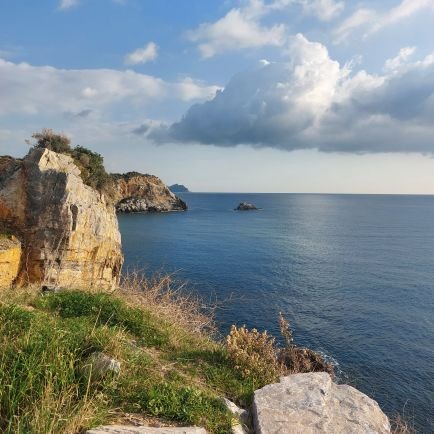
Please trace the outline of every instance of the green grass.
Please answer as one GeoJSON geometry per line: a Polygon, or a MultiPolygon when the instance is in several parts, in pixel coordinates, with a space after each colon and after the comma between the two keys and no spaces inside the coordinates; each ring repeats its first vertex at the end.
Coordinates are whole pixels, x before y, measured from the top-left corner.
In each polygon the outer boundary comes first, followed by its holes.
{"type": "Polygon", "coordinates": [[[253,380],[242,379],[227,357],[224,346],[203,335],[188,330],[143,307],[137,307],[114,295],[71,291],[41,295],[27,291],[22,294],[4,295],[0,304],[0,433],[77,433],[94,426],[113,421],[119,413],[126,412],[155,417],[182,425],[195,425],[204,427],[211,433],[229,433],[232,419],[222,403],[221,397],[225,396],[239,403],[248,403],[257,385],[253,380]],[[121,362],[121,373],[96,381],[83,367],[88,357],[95,351],[101,351],[121,362]]]}

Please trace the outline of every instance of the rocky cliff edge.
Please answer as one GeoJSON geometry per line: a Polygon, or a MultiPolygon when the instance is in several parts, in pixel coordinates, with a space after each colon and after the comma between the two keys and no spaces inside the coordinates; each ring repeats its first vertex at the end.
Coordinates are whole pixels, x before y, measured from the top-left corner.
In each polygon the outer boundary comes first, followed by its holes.
{"type": "Polygon", "coordinates": [[[12,233],[21,241],[22,247],[21,259],[15,283],[19,284],[34,283],[50,286],[69,287],[93,287],[113,288],[118,283],[123,260],[121,249],[121,239],[114,206],[100,193],[83,183],[79,169],[74,163],[71,157],[44,149],[32,149],[23,160],[17,160],[10,157],[0,157],[0,228],[12,233]]]}
{"type": "Polygon", "coordinates": [[[126,213],[139,212],[158,212],[185,211],[187,207],[186,203],[170,191],[168,187],[156,176],[131,172],[123,175],[116,174],[112,175],[116,186],[116,208],[118,212],[126,213]]]}

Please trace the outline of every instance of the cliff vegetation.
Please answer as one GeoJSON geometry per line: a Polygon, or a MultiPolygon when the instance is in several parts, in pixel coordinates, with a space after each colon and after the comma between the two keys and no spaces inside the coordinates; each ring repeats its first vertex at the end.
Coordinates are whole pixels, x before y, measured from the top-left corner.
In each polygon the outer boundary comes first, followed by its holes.
{"type": "Polygon", "coordinates": [[[268,339],[257,339],[257,332],[244,331],[245,341],[237,340],[233,330],[228,339],[215,339],[215,330],[211,310],[203,311],[203,303],[174,286],[169,277],[150,280],[131,279],[114,293],[73,290],[43,293],[37,288],[6,290],[1,294],[0,313],[0,431],[6,433],[77,433],[100,424],[138,420],[177,425],[196,425],[205,427],[209,433],[230,433],[233,418],[221,400],[226,397],[245,407],[250,403],[255,390],[276,379],[285,368],[277,358],[278,350],[268,339]],[[92,355],[101,353],[120,362],[120,371],[101,376],[92,368],[92,355]],[[269,353],[268,360],[272,375],[255,366],[255,361],[263,355],[264,349],[269,353]],[[246,369],[246,363],[251,363],[251,369],[246,369]]]}
{"type": "Polygon", "coordinates": [[[32,147],[37,148],[47,149],[54,152],[68,155],[72,157],[76,165],[80,170],[82,179],[85,184],[107,195],[107,197],[114,200],[115,196],[115,186],[112,177],[106,171],[104,164],[104,158],[98,153],[92,151],[82,146],[71,147],[71,140],[65,135],[56,133],[50,129],[45,129],[32,135],[35,142],[28,142],[32,147]]]}

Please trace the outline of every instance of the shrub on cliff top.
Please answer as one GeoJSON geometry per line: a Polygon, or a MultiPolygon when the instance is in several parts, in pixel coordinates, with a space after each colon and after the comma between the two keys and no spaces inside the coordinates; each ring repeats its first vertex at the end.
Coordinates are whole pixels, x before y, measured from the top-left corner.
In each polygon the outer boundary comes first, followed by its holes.
{"type": "Polygon", "coordinates": [[[33,134],[32,138],[36,140],[36,143],[27,142],[35,148],[47,149],[59,153],[71,156],[81,172],[81,177],[85,184],[103,193],[109,198],[113,199],[115,194],[113,179],[106,171],[104,165],[104,158],[99,154],[81,146],[71,147],[71,140],[65,135],[56,133],[50,129],[43,129],[42,131],[33,134]]]}

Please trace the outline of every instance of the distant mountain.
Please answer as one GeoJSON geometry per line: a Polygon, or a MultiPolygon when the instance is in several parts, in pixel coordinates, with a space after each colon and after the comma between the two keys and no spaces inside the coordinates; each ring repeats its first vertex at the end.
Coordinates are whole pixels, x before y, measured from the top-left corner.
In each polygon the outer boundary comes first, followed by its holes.
{"type": "Polygon", "coordinates": [[[188,188],[181,184],[176,184],[169,186],[169,189],[174,193],[176,193],[189,192],[188,188]]]}

